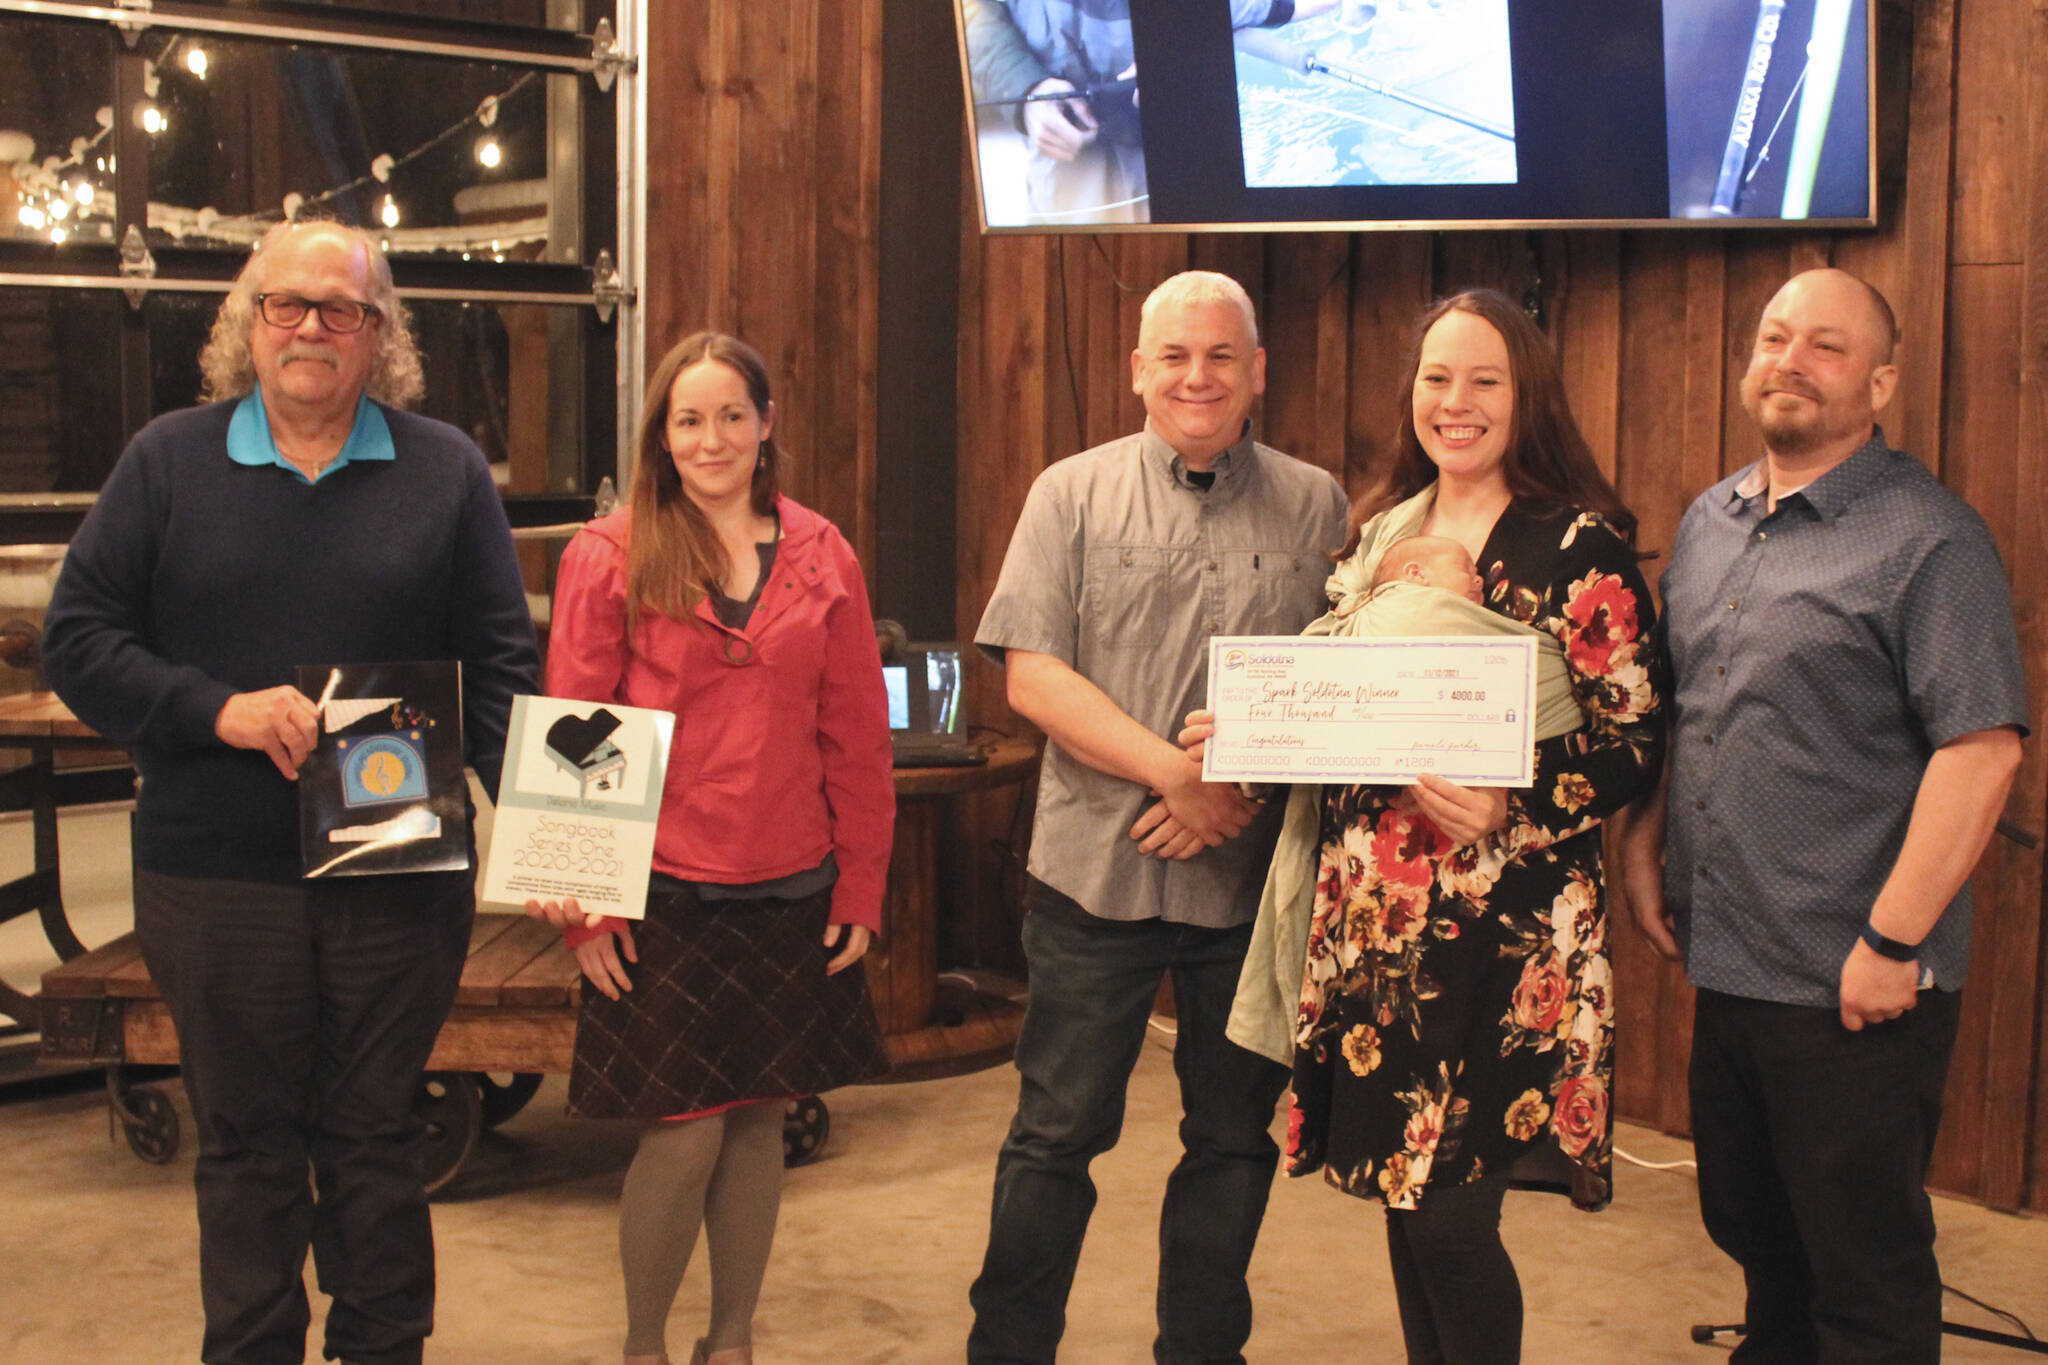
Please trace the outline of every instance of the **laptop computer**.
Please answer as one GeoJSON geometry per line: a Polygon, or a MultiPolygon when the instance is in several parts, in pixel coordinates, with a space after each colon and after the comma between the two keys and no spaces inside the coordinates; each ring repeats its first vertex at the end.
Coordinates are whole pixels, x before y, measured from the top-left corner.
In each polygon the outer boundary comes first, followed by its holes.
{"type": "Polygon", "coordinates": [[[987,762],[987,755],[968,746],[962,714],[964,679],[960,649],[953,645],[897,647],[883,663],[895,767],[968,766],[987,762]]]}

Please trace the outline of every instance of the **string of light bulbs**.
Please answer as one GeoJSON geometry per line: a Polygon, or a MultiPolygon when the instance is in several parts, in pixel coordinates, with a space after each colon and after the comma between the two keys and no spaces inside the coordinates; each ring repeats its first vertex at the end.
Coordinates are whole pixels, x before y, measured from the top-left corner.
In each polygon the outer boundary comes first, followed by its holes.
{"type": "MultiPolygon", "coordinates": [[[[543,74],[528,70],[503,90],[480,101],[475,110],[402,154],[378,154],[364,175],[311,196],[295,191],[286,195],[277,209],[223,216],[209,206],[196,209],[150,201],[145,212],[148,226],[180,239],[192,234],[241,244],[253,243],[275,223],[296,217],[304,208],[327,204],[373,184],[388,185],[396,172],[470,129],[482,131],[472,150],[480,166],[493,171],[505,160],[502,145],[493,133],[502,106],[543,74]]],[[[112,241],[113,195],[101,191],[94,178],[111,176],[117,168],[113,153],[98,154],[114,129],[114,108],[101,105],[95,112],[96,132],[73,139],[65,155],[33,159],[33,142],[13,160],[12,173],[17,190],[16,223],[58,246],[96,225],[100,240],[112,241]]],[[[402,229],[403,213],[395,193],[388,190],[374,209],[388,249],[460,252],[465,260],[482,251],[500,259],[511,246],[547,238],[547,215],[474,227],[402,229]]],[[[207,50],[187,35],[172,35],[156,56],[144,62],[143,99],[133,112],[138,126],[153,137],[169,132],[170,118],[157,102],[162,72],[182,50],[182,65],[195,79],[206,81],[212,64],[207,50]]]]}

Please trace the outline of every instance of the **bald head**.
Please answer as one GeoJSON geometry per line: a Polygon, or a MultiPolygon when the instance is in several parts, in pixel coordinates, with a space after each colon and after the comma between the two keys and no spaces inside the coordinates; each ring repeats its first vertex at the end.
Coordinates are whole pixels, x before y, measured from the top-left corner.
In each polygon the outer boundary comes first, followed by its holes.
{"type": "Polygon", "coordinates": [[[1887,406],[1898,379],[1891,358],[1896,338],[1894,317],[1883,296],[1857,276],[1832,268],[1804,272],[1788,281],[1765,306],[1741,389],[1744,406],[1757,424],[1777,475],[1811,480],[1843,460],[1871,438],[1877,415],[1887,406]]]}
{"type": "Polygon", "coordinates": [[[1855,329],[1867,341],[1876,364],[1891,364],[1900,335],[1894,311],[1883,294],[1862,278],[1840,268],[1826,267],[1802,272],[1786,282],[1765,308],[1766,318],[1794,302],[1788,295],[1810,300],[1843,320],[1843,325],[1855,324],[1855,329]]]}

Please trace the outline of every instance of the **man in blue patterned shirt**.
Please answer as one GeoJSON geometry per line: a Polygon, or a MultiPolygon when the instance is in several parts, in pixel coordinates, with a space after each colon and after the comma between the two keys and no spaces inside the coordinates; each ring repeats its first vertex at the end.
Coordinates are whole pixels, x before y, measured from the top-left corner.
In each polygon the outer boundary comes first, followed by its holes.
{"type": "Polygon", "coordinates": [[[1640,927],[1662,953],[1683,957],[1698,992],[1690,1084],[1703,1219],[1713,1240],[1744,1269],[1748,1331],[1736,1361],[1875,1365],[1939,1360],[1941,1290],[1924,1175],[1935,1137],[1970,942],[1969,876],[1992,833],[2018,763],[2029,712],[2005,574],[1984,521],[1913,458],[1889,447],[1875,421],[1896,386],[1892,309],[1867,282],[1831,268],[1797,275],[1766,305],[1740,395],[1763,437],[1765,459],[1707,490],[1685,514],[1662,582],[1675,726],[1665,790],[1623,822],[1623,882],[1640,927]]]}

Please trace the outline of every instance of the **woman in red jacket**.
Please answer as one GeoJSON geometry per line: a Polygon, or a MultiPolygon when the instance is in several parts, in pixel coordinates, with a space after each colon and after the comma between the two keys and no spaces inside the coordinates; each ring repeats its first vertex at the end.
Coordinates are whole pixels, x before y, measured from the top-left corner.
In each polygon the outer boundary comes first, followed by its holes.
{"type": "Polygon", "coordinates": [[[584,991],[570,1090],[571,1108],[583,1115],[647,1120],[623,1189],[620,1238],[628,1308],[627,1365],[665,1365],[664,1325],[701,1224],[712,1248],[712,1317],[690,1360],[725,1365],[751,1361],[750,1331],[779,1205],[785,1101],[879,1074],[887,1063],[859,962],[878,926],[895,810],[886,699],[862,572],[848,543],[826,519],[779,494],[773,408],[763,359],[741,340],[705,331],[678,343],[650,375],[630,504],[584,528],[565,550],[558,576],[546,674],[550,695],[673,711],[676,717],[644,923],[583,916],[574,903],[529,903],[529,911],[562,925],[594,990],[584,991]]]}

